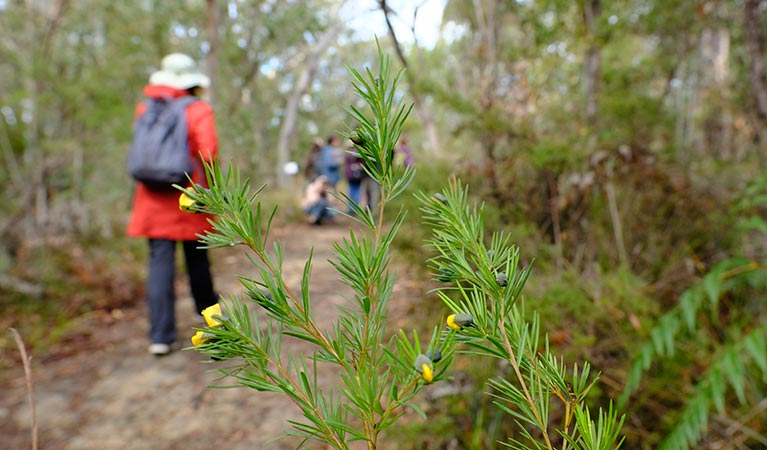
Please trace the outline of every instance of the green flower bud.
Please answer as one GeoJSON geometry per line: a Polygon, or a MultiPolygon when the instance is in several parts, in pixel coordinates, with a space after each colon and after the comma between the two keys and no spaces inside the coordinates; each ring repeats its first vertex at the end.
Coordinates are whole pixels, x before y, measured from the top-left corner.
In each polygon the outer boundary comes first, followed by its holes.
{"type": "Polygon", "coordinates": [[[437,363],[441,360],[443,355],[439,349],[434,349],[436,350],[429,350],[426,354],[426,355],[433,363],[437,363]]]}
{"type": "Polygon", "coordinates": [[[436,194],[433,194],[432,198],[444,204],[444,205],[448,205],[448,203],[447,199],[443,194],[439,193],[434,193],[436,194]]]}
{"type": "Polygon", "coordinates": [[[457,280],[457,274],[451,267],[445,266],[440,266],[438,269],[437,280],[441,282],[451,282],[457,280]]]}
{"type": "Polygon", "coordinates": [[[371,139],[362,129],[358,128],[350,137],[351,141],[356,145],[360,147],[366,148],[370,148],[371,139]]]}
{"type": "Polygon", "coordinates": [[[460,330],[466,327],[477,327],[474,323],[473,318],[470,314],[459,313],[447,316],[446,324],[453,329],[460,330]]]}
{"type": "Polygon", "coordinates": [[[273,302],[273,298],[270,292],[265,290],[261,290],[254,292],[249,292],[249,296],[259,304],[263,304],[267,302],[273,302]]]}

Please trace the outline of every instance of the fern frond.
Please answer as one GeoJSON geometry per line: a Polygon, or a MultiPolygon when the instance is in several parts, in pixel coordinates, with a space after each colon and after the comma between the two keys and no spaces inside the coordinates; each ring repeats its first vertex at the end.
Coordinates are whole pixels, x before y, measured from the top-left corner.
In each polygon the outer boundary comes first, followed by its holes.
{"type": "MultiPolygon", "coordinates": [[[[709,306],[709,311],[715,311],[722,296],[740,284],[748,281],[748,276],[760,268],[752,262],[736,259],[730,259],[717,264],[703,279],[683,292],[677,305],[664,314],[650,331],[648,341],[641,345],[639,352],[634,359],[623,391],[618,401],[619,409],[624,407],[630,396],[639,386],[644,374],[656,360],[673,356],[677,339],[683,332],[692,333],[697,327],[697,319],[704,307],[709,306]],[[683,322],[687,326],[685,331],[682,326],[683,322]]],[[[767,365],[767,359],[763,362],[767,365]]]]}
{"type": "Polygon", "coordinates": [[[696,386],[694,395],[687,403],[673,429],[661,445],[661,450],[685,450],[693,447],[707,429],[711,406],[722,412],[725,408],[725,397],[728,387],[732,389],[742,404],[747,401],[745,393],[749,371],[756,366],[761,372],[763,383],[767,378],[767,367],[765,363],[767,352],[767,322],[741,339],[724,349],[717,360],[710,366],[696,386]]]}

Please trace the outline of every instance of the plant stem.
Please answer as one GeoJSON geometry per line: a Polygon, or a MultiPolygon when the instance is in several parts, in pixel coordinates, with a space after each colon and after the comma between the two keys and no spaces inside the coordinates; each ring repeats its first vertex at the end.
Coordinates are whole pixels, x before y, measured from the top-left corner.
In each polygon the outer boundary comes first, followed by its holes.
{"type": "Polygon", "coordinates": [[[31,368],[29,362],[29,358],[26,352],[22,338],[16,329],[10,328],[9,330],[13,335],[21,356],[24,370],[28,397],[30,403],[32,422],[31,432],[32,436],[32,450],[38,450],[38,428],[36,411],[36,407],[34,399],[34,393],[31,372],[31,368]]]}
{"type": "MultiPolygon", "coordinates": [[[[251,346],[259,350],[267,362],[278,370],[280,376],[279,377],[269,371],[264,371],[270,380],[278,386],[282,383],[286,382],[291,386],[293,391],[300,397],[304,405],[290,395],[287,396],[300,408],[303,409],[305,405],[309,405],[313,414],[321,421],[325,433],[338,449],[348,449],[348,446],[333,432],[333,428],[329,425],[315,404],[301,389],[299,384],[294,380],[289,372],[285,369],[283,365],[274,360],[258,343],[252,340],[248,339],[251,346]]],[[[261,369],[257,366],[256,369],[261,369]]]]}
{"type": "Polygon", "coordinates": [[[741,274],[761,269],[762,268],[757,262],[752,261],[747,264],[742,266],[736,267],[729,270],[723,272],[720,276],[720,280],[726,280],[732,278],[741,274]]]}
{"type": "MultiPolygon", "coordinates": [[[[323,349],[333,355],[338,364],[348,369],[346,361],[341,358],[319,328],[303,308],[303,306],[294,292],[289,286],[284,285],[287,296],[306,320],[298,322],[304,330],[310,333],[310,335],[322,343],[323,349]]],[[[265,254],[255,242],[247,242],[248,247],[255,252],[260,260],[273,275],[277,277],[279,273],[277,269],[270,263],[265,254]]]]}
{"type": "MultiPolygon", "coordinates": [[[[563,432],[565,435],[569,434],[569,427],[572,420],[573,413],[573,409],[571,401],[565,401],[565,409],[564,428],[563,432]]],[[[568,440],[563,438],[562,450],[567,450],[568,440]]]]}
{"type": "MultiPolygon", "coordinates": [[[[381,413],[380,417],[382,421],[386,419],[393,412],[394,408],[404,405],[400,400],[390,400],[385,410],[381,413]]],[[[403,389],[402,392],[404,394],[413,389],[417,384],[417,379],[413,378],[403,389]]],[[[399,398],[407,398],[407,395],[403,395],[399,398]]]]}
{"type": "Polygon", "coordinates": [[[544,439],[548,449],[553,450],[553,446],[548,436],[547,426],[543,421],[539,413],[525,382],[520,370],[520,368],[506,331],[504,319],[500,318],[498,323],[498,327],[502,335],[505,347],[509,354],[509,361],[512,366],[529,405],[541,430],[544,439]]]}
{"type": "MultiPolygon", "coordinates": [[[[381,235],[383,228],[383,221],[384,217],[383,213],[386,203],[384,199],[384,189],[381,185],[379,196],[379,203],[378,207],[379,211],[378,225],[374,231],[374,243],[373,247],[376,252],[386,250],[380,248],[381,243],[381,235]]],[[[368,450],[375,450],[377,446],[377,437],[379,431],[376,426],[375,412],[370,411],[369,422],[364,423],[365,434],[368,436],[368,450]]],[[[371,317],[371,313],[369,312],[364,314],[364,324],[362,348],[360,352],[360,358],[367,358],[368,344],[370,339],[371,317]]],[[[372,286],[368,286],[367,292],[365,292],[370,302],[370,312],[378,311],[377,304],[379,300],[377,292],[373,291],[372,286]]],[[[381,318],[373,315],[373,319],[379,320],[381,318]]],[[[373,361],[372,366],[377,367],[377,363],[373,361]]]]}

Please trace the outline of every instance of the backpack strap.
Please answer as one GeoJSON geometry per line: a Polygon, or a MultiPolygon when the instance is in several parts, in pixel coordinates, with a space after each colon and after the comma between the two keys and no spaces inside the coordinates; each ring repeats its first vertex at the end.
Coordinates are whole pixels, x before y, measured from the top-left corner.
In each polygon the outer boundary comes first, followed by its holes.
{"type": "Polygon", "coordinates": [[[156,102],[161,102],[165,103],[170,107],[175,108],[176,111],[184,109],[193,103],[199,101],[199,98],[191,95],[184,95],[186,96],[178,97],[174,98],[169,96],[157,97],[145,97],[144,103],[147,107],[156,102]]]}
{"type": "Polygon", "coordinates": [[[185,109],[193,103],[199,101],[199,98],[191,95],[187,95],[180,97],[171,100],[171,105],[180,109],[185,109]]]}

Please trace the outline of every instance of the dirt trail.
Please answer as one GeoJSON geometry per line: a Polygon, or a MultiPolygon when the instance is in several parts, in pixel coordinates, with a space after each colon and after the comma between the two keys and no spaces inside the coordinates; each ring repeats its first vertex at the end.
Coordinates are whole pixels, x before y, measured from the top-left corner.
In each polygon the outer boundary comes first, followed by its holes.
{"type": "MultiPolygon", "coordinates": [[[[177,351],[163,358],[154,358],[146,353],[147,323],[143,301],[131,309],[116,311],[106,320],[85,320],[77,332],[90,336],[89,344],[77,352],[57,358],[33,358],[32,363],[39,432],[39,448],[46,450],[118,450],[277,449],[296,449],[297,439],[289,438],[273,441],[287,429],[287,421],[303,419],[296,407],[282,395],[243,389],[209,389],[212,384],[232,385],[230,380],[218,380],[212,364],[205,364],[203,355],[193,351],[177,351]]],[[[350,290],[337,280],[337,274],[327,260],[333,256],[332,244],[348,234],[348,224],[341,223],[319,227],[300,225],[273,230],[272,237],[285,243],[284,273],[288,276],[287,282],[297,290],[305,261],[311,247],[315,248],[311,288],[314,310],[321,326],[329,326],[335,318],[338,304],[346,303],[343,294],[350,290]]],[[[0,398],[0,449],[16,450],[31,449],[30,424],[31,415],[21,367],[0,377],[4,393],[0,398]]],[[[254,276],[254,270],[244,255],[244,248],[217,250],[213,256],[216,287],[222,294],[237,294],[243,290],[235,277],[239,275],[254,276]]],[[[180,340],[190,337],[194,326],[192,302],[184,280],[178,282],[177,321],[180,340]]],[[[395,309],[408,309],[422,293],[399,271],[395,309]]],[[[300,352],[306,349],[305,344],[294,341],[284,341],[288,352],[300,352]]],[[[404,317],[408,315],[396,313],[393,317],[404,317]]]]}

